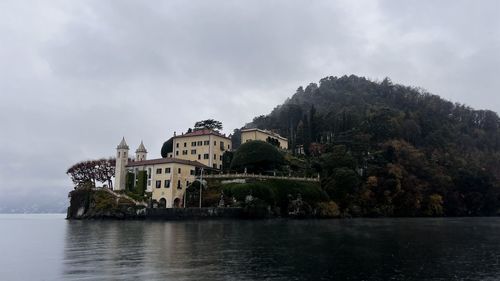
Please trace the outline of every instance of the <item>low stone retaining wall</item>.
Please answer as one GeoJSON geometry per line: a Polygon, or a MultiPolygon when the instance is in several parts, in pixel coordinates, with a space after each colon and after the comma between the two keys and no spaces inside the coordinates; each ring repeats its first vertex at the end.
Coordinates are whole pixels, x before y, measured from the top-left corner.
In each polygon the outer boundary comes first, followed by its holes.
{"type": "Polygon", "coordinates": [[[262,175],[258,174],[212,174],[210,175],[204,175],[203,178],[208,179],[243,179],[252,178],[263,179],[286,180],[295,181],[316,182],[320,182],[319,174],[318,177],[303,177],[281,176],[262,175]]]}
{"type": "Polygon", "coordinates": [[[200,219],[207,219],[230,218],[241,218],[243,215],[243,208],[220,208],[211,207],[207,208],[167,208],[163,209],[159,208],[146,208],[146,219],[173,220],[200,219]]]}

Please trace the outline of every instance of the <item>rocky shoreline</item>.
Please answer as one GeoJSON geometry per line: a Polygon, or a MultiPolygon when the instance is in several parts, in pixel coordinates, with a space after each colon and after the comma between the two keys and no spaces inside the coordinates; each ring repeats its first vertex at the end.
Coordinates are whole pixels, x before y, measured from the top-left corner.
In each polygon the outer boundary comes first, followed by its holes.
{"type": "MultiPolygon", "coordinates": [[[[69,193],[70,201],[70,205],[67,210],[66,220],[91,220],[95,219],[130,220],[143,220],[147,219],[156,220],[223,219],[255,219],[278,218],[284,215],[278,208],[272,208],[266,204],[261,200],[256,199],[248,203],[242,207],[215,207],[193,208],[148,208],[146,203],[136,201],[125,195],[115,193],[105,189],[83,188],[74,190],[69,193]]],[[[286,217],[291,218],[314,218],[329,217],[321,213],[311,213],[310,208],[305,208],[291,204],[292,208],[286,213],[286,217]]]]}
{"type": "Polygon", "coordinates": [[[67,210],[67,219],[146,219],[146,207],[126,198],[119,197],[105,190],[93,189],[86,188],[88,189],[76,189],[70,192],[69,197],[71,198],[70,205],[67,210]]]}
{"type": "Polygon", "coordinates": [[[202,208],[170,208],[166,209],[152,208],[147,208],[142,202],[138,202],[124,197],[104,189],[88,189],[77,189],[69,193],[70,199],[70,205],[67,210],[67,215],[66,219],[73,220],[114,219],[112,220],[142,220],[146,219],[161,220],[211,219],[226,218],[235,219],[244,217],[243,208],[218,208],[214,207],[202,208]]]}

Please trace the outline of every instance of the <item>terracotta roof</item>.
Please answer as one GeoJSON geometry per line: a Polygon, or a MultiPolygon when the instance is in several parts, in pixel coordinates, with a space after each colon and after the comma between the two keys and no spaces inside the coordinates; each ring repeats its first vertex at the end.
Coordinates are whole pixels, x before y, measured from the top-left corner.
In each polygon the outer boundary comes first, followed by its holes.
{"type": "Polygon", "coordinates": [[[174,136],[174,138],[186,137],[197,136],[210,135],[214,135],[228,139],[231,139],[226,136],[216,131],[208,129],[205,129],[201,130],[196,130],[189,133],[174,136]]]}
{"type": "Polygon", "coordinates": [[[192,161],[175,158],[158,158],[160,159],[155,159],[140,161],[134,161],[130,162],[126,165],[127,167],[140,166],[149,165],[162,164],[173,163],[189,165],[199,167],[205,168],[209,168],[209,167],[203,164],[196,161],[192,161]]]}

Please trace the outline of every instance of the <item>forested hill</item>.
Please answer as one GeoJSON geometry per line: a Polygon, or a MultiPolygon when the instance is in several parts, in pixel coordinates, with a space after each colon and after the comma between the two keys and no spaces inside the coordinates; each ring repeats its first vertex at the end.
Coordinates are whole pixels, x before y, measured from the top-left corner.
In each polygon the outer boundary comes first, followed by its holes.
{"type": "Polygon", "coordinates": [[[461,104],[450,102],[421,89],[394,84],[387,78],[380,82],[374,82],[364,78],[351,75],[340,77],[328,77],[320,80],[319,84],[312,83],[304,89],[300,87],[295,94],[282,105],[275,108],[269,115],[256,117],[248,126],[274,130],[290,139],[290,147],[304,146],[309,173],[318,172],[322,173],[322,186],[347,214],[354,215],[399,215],[403,216],[426,215],[487,215],[498,214],[500,209],[500,121],[497,113],[486,110],[476,110],[461,104]]]}

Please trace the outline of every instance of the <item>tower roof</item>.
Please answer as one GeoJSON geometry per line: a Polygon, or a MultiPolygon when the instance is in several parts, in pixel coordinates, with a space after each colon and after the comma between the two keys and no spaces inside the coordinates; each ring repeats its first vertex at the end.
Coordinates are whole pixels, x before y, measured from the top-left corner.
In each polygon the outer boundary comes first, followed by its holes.
{"type": "Polygon", "coordinates": [[[144,153],[147,153],[147,151],[143,143],[143,142],[142,140],[139,146],[136,151],[136,153],[142,153],[140,152],[144,153]]]}
{"type": "Polygon", "coordinates": [[[117,147],[117,149],[127,149],[128,151],[129,147],[126,142],[123,136],[121,143],[120,141],[120,143],[117,147]]]}

